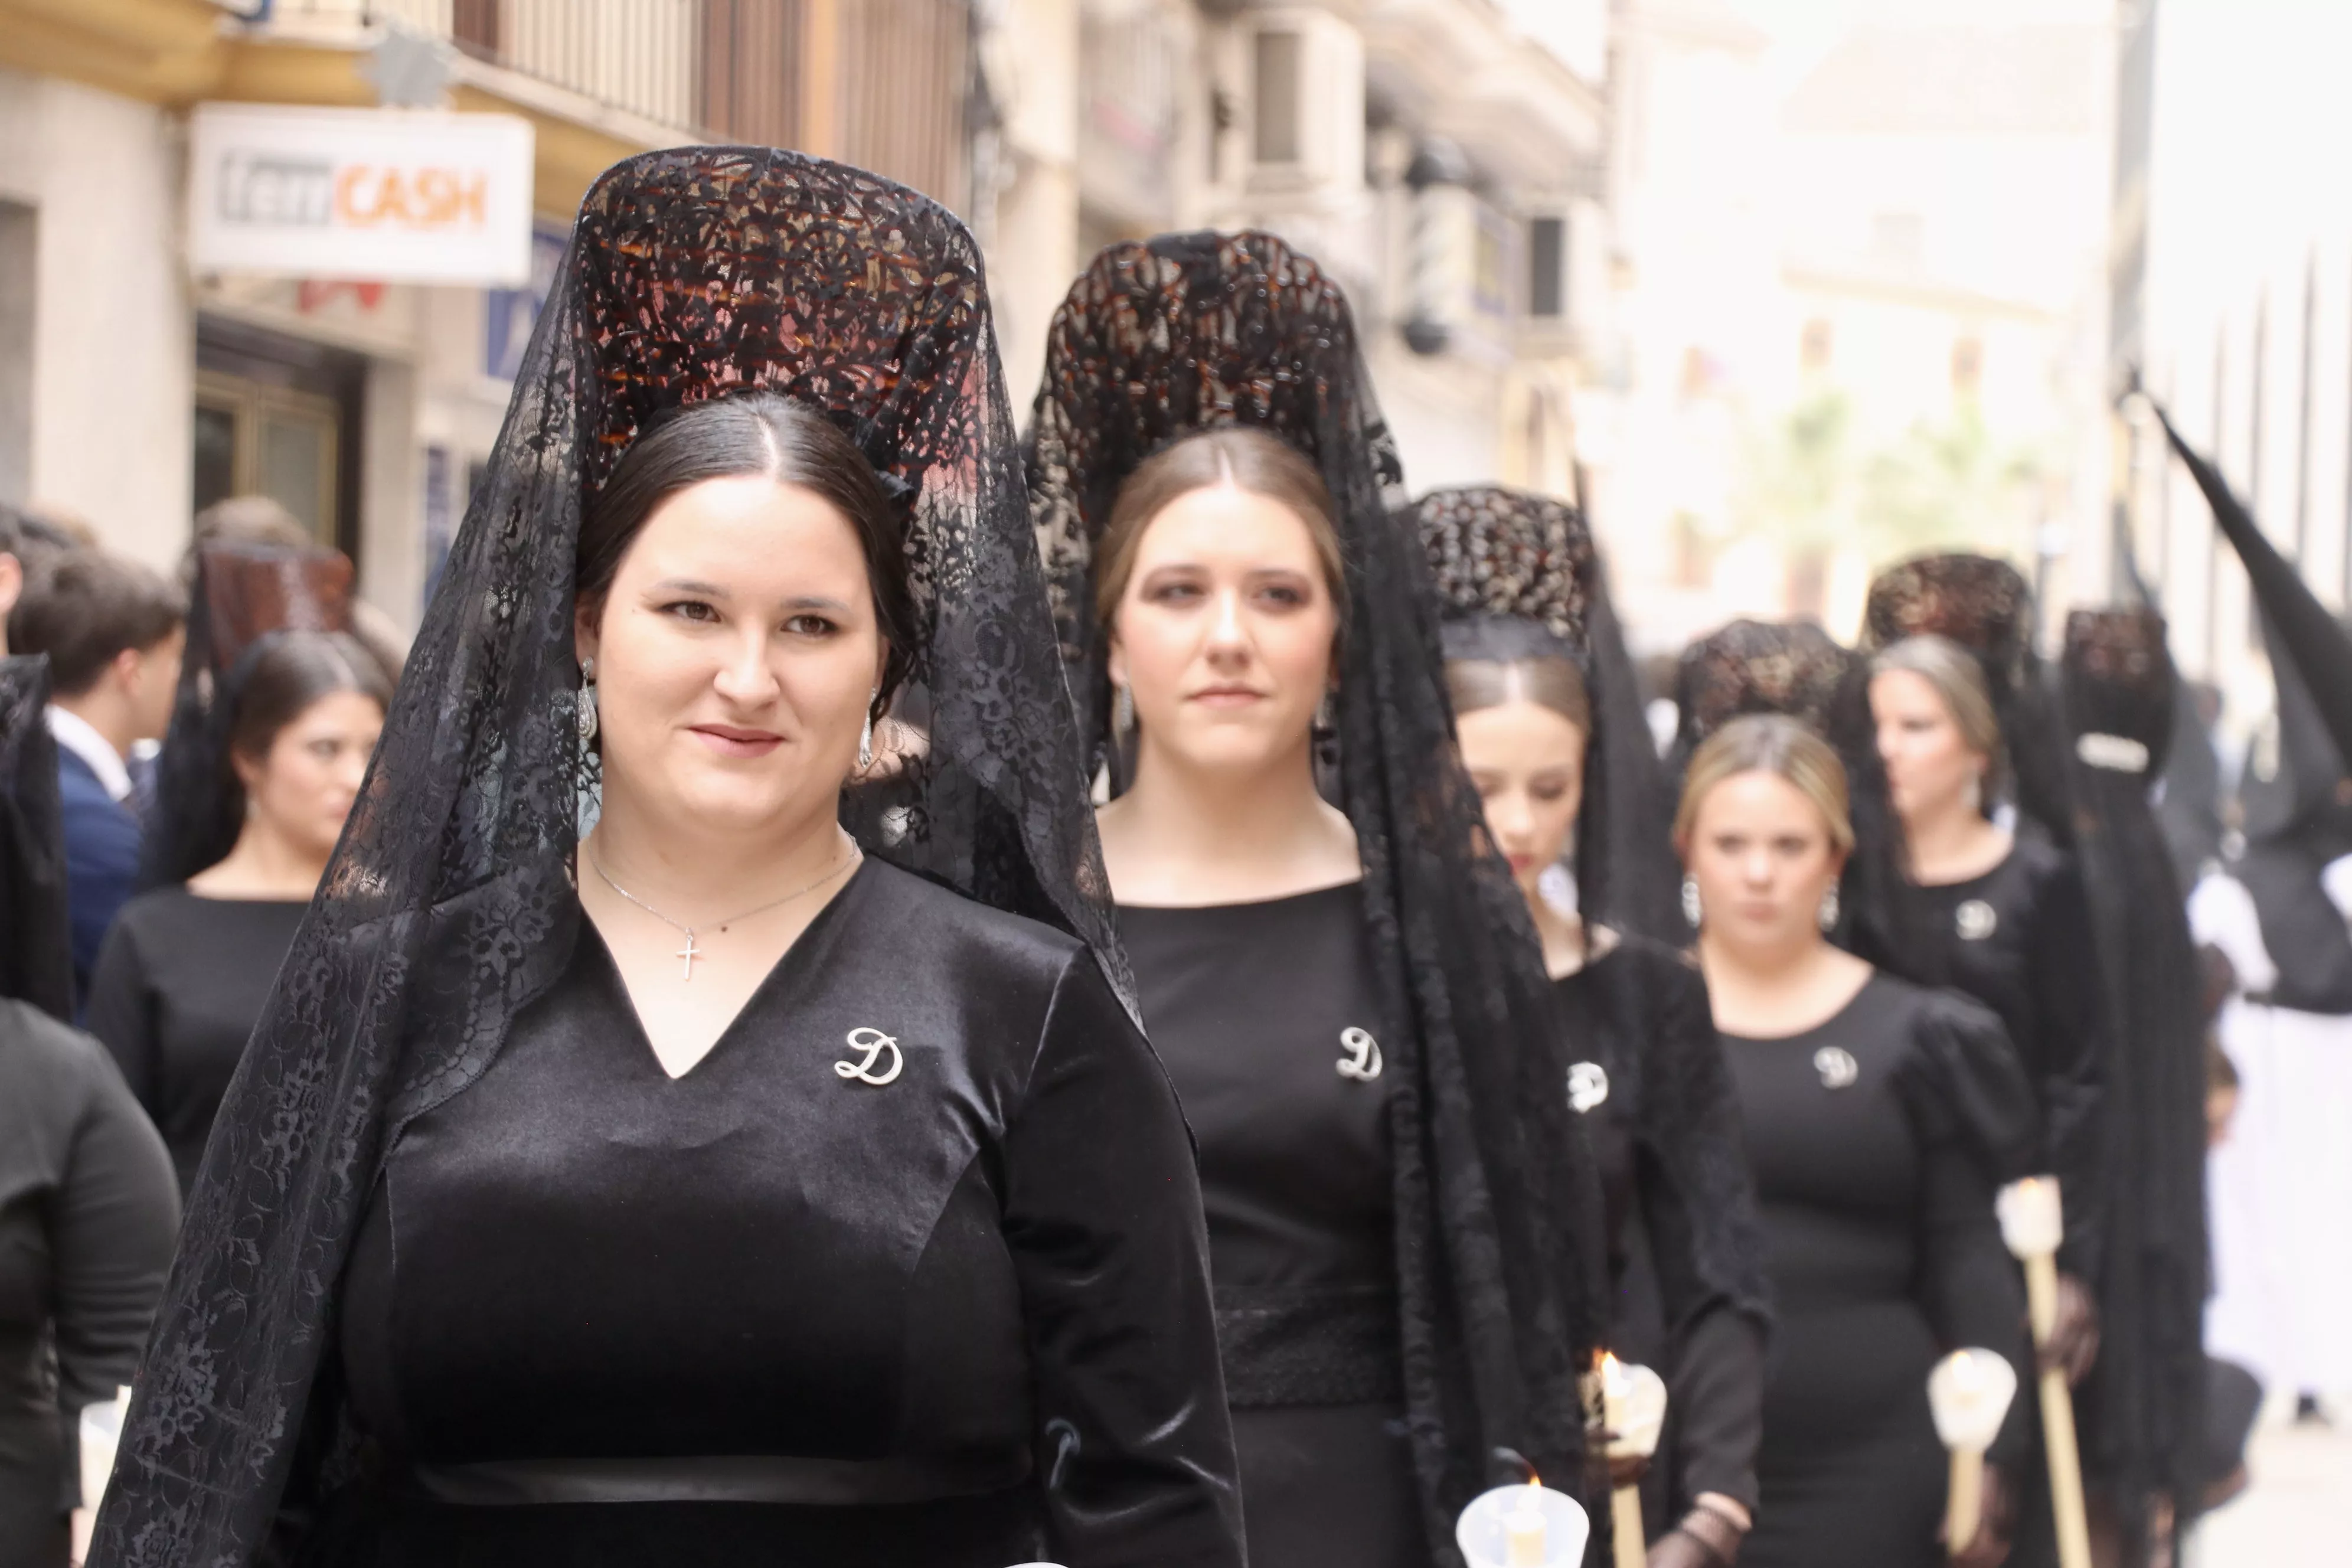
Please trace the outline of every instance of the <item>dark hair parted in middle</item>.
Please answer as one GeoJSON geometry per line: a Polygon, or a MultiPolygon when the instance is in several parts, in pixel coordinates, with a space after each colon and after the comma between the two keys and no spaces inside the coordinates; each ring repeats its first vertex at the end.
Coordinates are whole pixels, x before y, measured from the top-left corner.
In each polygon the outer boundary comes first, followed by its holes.
{"type": "Polygon", "coordinates": [[[1530,655],[1507,658],[1453,656],[1445,660],[1445,677],[1449,695],[1457,717],[1523,700],[1555,712],[1590,738],[1591,728],[1591,706],[1586,680],[1574,662],[1561,655],[1530,655]]]}
{"type": "Polygon", "coordinates": [[[1230,484],[1245,492],[1279,503],[1297,515],[1309,534],[1344,627],[1349,597],[1332,497],[1314,462],[1279,437],[1254,426],[1228,426],[1196,431],[1165,445],[1138,466],[1120,486],[1095,553],[1095,602],[1097,625],[1111,626],[1130,579],[1139,545],[1150,523],[1172,502],[1199,489],[1230,484]]]}
{"type": "Polygon", "coordinates": [[[638,437],[583,511],[576,550],[575,591],[581,600],[600,609],[623,559],[653,512],[677,492],[708,480],[756,476],[810,490],[841,514],[858,537],[879,626],[888,650],[874,712],[884,712],[913,668],[919,637],[905,548],[906,524],[899,504],[856,445],[826,417],[779,394],[750,393],[690,405],[638,437]]]}
{"type": "Polygon", "coordinates": [[[288,631],[267,637],[246,656],[246,668],[233,678],[233,703],[223,764],[232,755],[254,763],[265,756],[280,733],[319,700],[339,692],[354,691],[387,710],[393,684],[378,658],[349,633],[288,631]]]}

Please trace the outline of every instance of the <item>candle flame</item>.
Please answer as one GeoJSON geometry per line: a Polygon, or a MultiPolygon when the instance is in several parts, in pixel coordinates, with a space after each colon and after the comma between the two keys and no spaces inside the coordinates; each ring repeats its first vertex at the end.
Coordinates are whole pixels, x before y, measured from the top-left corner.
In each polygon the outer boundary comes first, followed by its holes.
{"type": "Polygon", "coordinates": [[[1604,1352],[1601,1358],[1601,1372],[1604,1393],[1611,1397],[1621,1397],[1629,1392],[1631,1382],[1623,1371],[1622,1363],[1612,1353],[1604,1352]]]}
{"type": "Polygon", "coordinates": [[[1531,1468],[1528,1483],[1531,1492],[1537,1492],[1542,1489],[1539,1477],[1531,1468]]]}

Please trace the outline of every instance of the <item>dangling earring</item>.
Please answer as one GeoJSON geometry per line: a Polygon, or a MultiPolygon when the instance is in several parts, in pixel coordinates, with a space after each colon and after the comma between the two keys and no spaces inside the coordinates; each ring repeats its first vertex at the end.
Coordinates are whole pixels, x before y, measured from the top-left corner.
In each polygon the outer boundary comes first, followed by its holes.
{"type": "Polygon", "coordinates": [[[1112,714],[1114,738],[1123,742],[1136,727],[1136,712],[1131,689],[1129,686],[1122,684],[1116,687],[1112,714]]]}
{"type": "Polygon", "coordinates": [[[1699,888],[1694,876],[1686,875],[1681,885],[1681,909],[1687,924],[1695,930],[1701,926],[1702,911],[1699,888]]]}
{"type": "Polygon", "coordinates": [[[1336,690],[1328,689],[1317,709],[1312,723],[1315,729],[1328,733],[1337,729],[1336,690]]]}
{"type": "Polygon", "coordinates": [[[1825,933],[1832,931],[1837,925],[1840,914],[1840,898],[1837,887],[1833,885],[1826,890],[1817,912],[1817,921],[1822,931],[1825,933]]]}
{"type": "Polygon", "coordinates": [[[590,657],[581,660],[582,686],[576,700],[576,726],[579,742],[584,746],[594,741],[599,731],[599,716],[595,685],[594,658],[590,657]]]}
{"type": "Polygon", "coordinates": [[[869,694],[869,700],[866,707],[857,755],[857,770],[861,774],[870,770],[874,761],[873,741],[874,721],[874,706],[878,698],[878,683],[869,694]]]}
{"type": "Polygon", "coordinates": [[[1984,776],[1979,773],[1969,776],[1964,790],[1964,801],[1969,811],[1981,813],[1982,807],[1984,776]]]}

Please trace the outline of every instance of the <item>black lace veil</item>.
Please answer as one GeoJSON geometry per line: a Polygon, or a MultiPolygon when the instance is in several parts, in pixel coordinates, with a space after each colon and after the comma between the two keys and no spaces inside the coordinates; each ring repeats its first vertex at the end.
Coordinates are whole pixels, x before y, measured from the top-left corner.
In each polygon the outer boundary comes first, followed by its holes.
{"type": "Polygon", "coordinates": [[[579,914],[569,879],[583,795],[572,643],[574,548],[583,504],[646,421],[680,404],[757,387],[795,397],[835,420],[903,496],[923,645],[915,651],[929,744],[895,783],[887,812],[847,800],[844,816],[867,849],[992,904],[1050,921],[1091,941],[1117,978],[1118,963],[1074,729],[1050,624],[976,245],[957,218],[902,186],[841,165],[772,150],[688,148],[631,158],[594,184],[525,356],[503,429],[414,647],[361,801],[229,1092],[189,1205],[182,1247],[130,1415],[93,1561],[107,1567],[248,1563],[271,1532],[355,1465],[359,1452],[334,1378],[320,1376],[338,1276],[387,1142],[408,1119],[459,1092],[488,1066],[517,1009],[546,986],[579,914]]]}
{"type": "Polygon", "coordinates": [[[1918,557],[1888,569],[1871,583],[1865,602],[1864,647],[1878,650],[1911,636],[1939,635],[1974,655],[1985,676],[2019,809],[2062,845],[2070,842],[2072,815],[2060,722],[2051,709],[2046,673],[2033,645],[2035,619],[2032,589],[2023,575],[2007,562],[1972,552],[1918,557]]]}
{"type": "Polygon", "coordinates": [[[25,1001],[68,1023],[74,1019],[74,1004],[58,754],[45,718],[51,687],[47,656],[0,658],[0,994],[25,1001]]]}
{"type": "Polygon", "coordinates": [[[1574,665],[1583,677],[1591,714],[1583,795],[1573,850],[1580,909],[1591,919],[1675,943],[1687,935],[1675,899],[1678,877],[1668,839],[1663,782],[1634,673],[1611,601],[1605,570],[1582,512],[1566,502],[1496,486],[1433,490],[1415,502],[1414,515],[1443,604],[1442,638],[1445,658],[1500,661],[1556,656],[1574,665]]]}
{"type": "Polygon", "coordinates": [[[2105,973],[2106,1011],[2120,1026],[2110,1033],[2102,1158],[2102,1342],[2098,1364],[2084,1395],[2095,1407],[2093,1468],[2106,1479],[2130,1531],[2142,1544],[2126,1560],[2142,1561],[2152,1497],[2168,1494],[2183,1525],[2202,1497],[2203,1300],[2208,1276],[2203,1180],[2205,1072],[2200,972],[2179,889],[2150,794],[2173,737],[2178,679],[2167,648],[2165,622],[2152,609],[2075,610],[2067,624],[2058,684],[2075,802],[2075,844],[2105,973]]]}
{"type": "Polygon", "coordinates": [[[1087,734],[1102,744],[1108,684],[1089,583],[1093,547],[1120,485],[1143,459],[1169,441],[1201,428],[1239,424],[1267,429],[1313,458],[1335,501],[1352,615],[1342,654],[1338,714],[1339,795],[1360,840],[1369,921],[1382,963],[1395,1047],[1388,1051],[1406,1404],[1433,1555],[1458,1564],[1452,1531],[1458,1510],[1485,1485],[1494,1447],[1518,1448],[1549,1479],[1576,1487],[1583,1448],[1578,1374],[1597,1341],[1599,1205],[1591,1158],[1559,1087],[1565,1068],[1523,900],[1484,838],[1481,805],[1456,762],[1439,661],[1435,598],[1412,531],[1390,510],[1401,477],[1392,443],[1374,405],[1345,298],[1315,263],[1269,235],[1194,233],[1110,247],[1085,271],[1053,321],[1029,445],[1030,491],[1087,734]]]}
{"type": "Polygon", "coordinates": [[[228,741],[248,654],[274,631],[349,631],[352,566],[340,552],[240,544],[206,545],[196,552],[185,650],[171,722],[156,766],[155,805],[147,826],[141,880],[143,887],[182,882],[222,859],[233,848],[242,825],[236,800],[226,787],[228,741]]]}
{"type": "Polygon", "coordinates": [[[1730,721],[1749,713],[1777,713],[1801,720],[1829,742],[1845,770],[1856,844],[1842,879],[1834,941],[1874,963],[1905,973],[1893,957],[1916,946],[1902,940],[1910,916],[1901,893],[1903,858],[1868,703],[1869,662],[1811,621],[1774,622],[1738,618],[1689,646],[1680,658],[1676,681],[1679,729],[1668,756],[1668,773],[1677,797],[1690,762],[1699,744],[1730,721]]]}

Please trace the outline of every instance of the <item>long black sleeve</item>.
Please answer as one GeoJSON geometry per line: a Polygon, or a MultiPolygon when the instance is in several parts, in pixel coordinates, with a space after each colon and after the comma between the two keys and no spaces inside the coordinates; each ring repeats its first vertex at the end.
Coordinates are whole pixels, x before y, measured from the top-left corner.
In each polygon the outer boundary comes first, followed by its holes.
{"type": "Polygon", "coordinates": [[[119,920],[109,932],[99,952],[85,1005],[84,1025],[113,1058],[126,1085],[152,1121],[161,1121],[162,1113],[158,1101],[161,1082],[160,1047],[152,986],[132,931],[119,920]]]}
{"type": "Polygon", "coordinates": [[[2021,1273],[2002,1238],[1994,1206],[2000,1186],[2016,1175],[2021,1150],[2030,1148],[2033,1121],[2029,1082],[1995,1016],[1988,1010],[1948,993],[1923,1016],[1902,1086],[1922,1148],[1916,1215],[1919,1253],[1916,1294],[1943,1352],[1979,1347],[1999,1352],[2018,1373],[2018,1393],[1990,1457],[2012,1468],[2031,1458],[2038,1428],[2033,1391],[2036,1365],[2026,1319],[2021,1273]]]}
{"type": "Polygon", "coordinates": [[[2085,1279],[2096,1279],[2102,1216],[2100,1122],[2105,1096],[2106,1011],[2099,984],[2102,971],[2082,880],[2072,860],[2055,867],[2042,880],[2029,982],[2037,1012],[2041,1058],[2030,1065],[2042,1112],[2044,1152],[2052,1173],[2060,1178],[2065,1222],[2061,1267],[2085,1279]]]}
{"type": "Polygon", "coordinates": [[[1244,1560],[1234,1455],[1218,1355],[1198,1185],[1190,1138],[1165,1073],[1087,954],[1075,957],[1059,985],[1026,1095],[1004,1144],[1004,1228],[1020,1279],[1037,1393],[1037,1453],[1047,1484],[1055,1553],[1068,1568],[1238,1568],[1244,1560]]]}
{"type": "Polygon", "coordinates": [[[1755,1459],[1761,1440],[1766,1301],[1761,1247],[1738,1109],[1702,977],[1689,966],[1669,959],[1655,976],[1663,998],[1646,1054],[1638,1163],[1641,1200],[1668,1331],[1671,1363],[1664,1370],[1675,1416],[1675,1494],[1679,1504],[1702,1492],[1720,1492],[1753,1509],[1759,1498],[1755,1459]]]}

